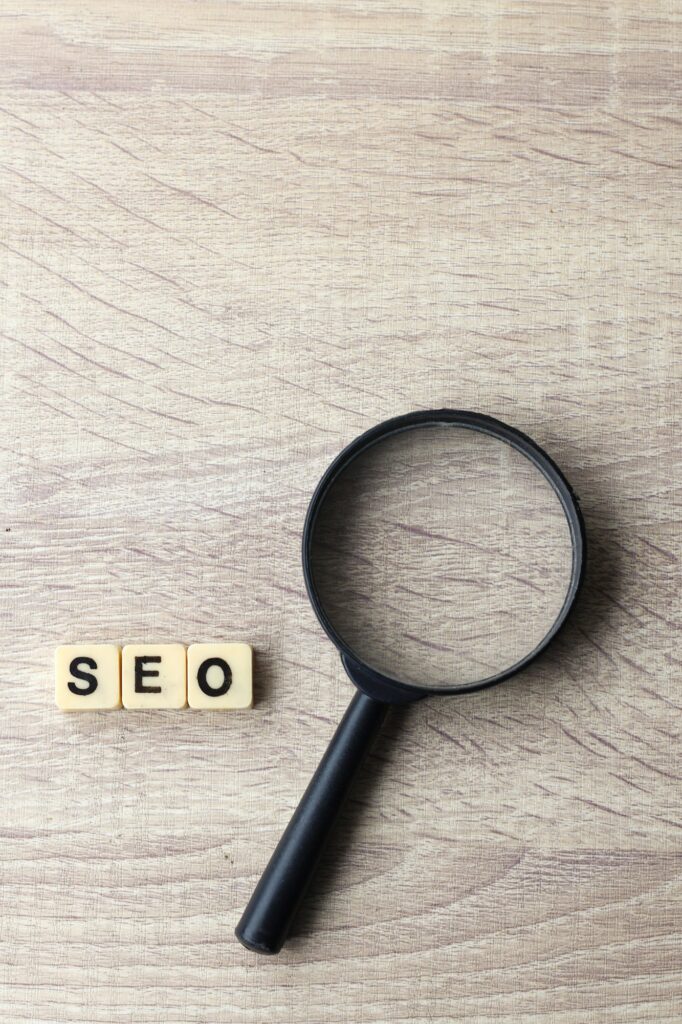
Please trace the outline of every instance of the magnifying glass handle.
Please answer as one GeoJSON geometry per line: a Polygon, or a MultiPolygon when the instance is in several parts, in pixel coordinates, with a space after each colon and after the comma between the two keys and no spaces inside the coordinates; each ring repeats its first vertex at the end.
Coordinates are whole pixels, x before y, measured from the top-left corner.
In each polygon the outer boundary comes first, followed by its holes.
{"type": "Polygon", "coordinates": [[[276,954],[281,950],[321,854],[326,840],[360,764],[386,717],[390,705],[376,701],[358,690],[339,725],[288,826],[282,836],[235,930],[236,937],[247,949],[266,954],[276,954]]]}

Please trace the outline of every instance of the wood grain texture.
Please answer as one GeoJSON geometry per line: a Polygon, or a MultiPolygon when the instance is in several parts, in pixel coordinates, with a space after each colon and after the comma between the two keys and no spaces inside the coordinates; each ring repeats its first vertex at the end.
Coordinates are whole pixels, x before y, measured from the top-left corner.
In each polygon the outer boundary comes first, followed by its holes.
{"type": "Polygon", "coordinates": [[[673,0],[329,2],[5,2],[0,9],[0,325],[3,512],[2,654],[0,1016],[12,1024],[376,1024],[380,1022],[508,1024],[677,1024],[682,1000],[679,627],[680,222],[682,6],[673,0]],[[306,601],[299,565],[299,539],[307,499],[330,458],[359,431],[396,412],[443,405],[481,409],[525,429],[557,459],[582,497],[592,549],[587,590],[574,621],[548,656],[520,679],[477,696],[435,700],[395,715],[361,778],[289,947],[273,961],[246,953],[231,934],[250,891],[351,694],[306,601]],[[77,640],[248,640],[256,649],[256,707],[242,716],[176,712],[60,715],[52,701],[52,649],[77,640]]]}

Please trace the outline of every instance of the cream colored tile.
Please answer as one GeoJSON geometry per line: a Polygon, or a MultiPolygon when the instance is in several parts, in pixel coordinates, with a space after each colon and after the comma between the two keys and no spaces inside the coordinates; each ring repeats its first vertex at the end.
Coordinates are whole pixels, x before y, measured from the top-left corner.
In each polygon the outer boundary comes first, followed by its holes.
{"type": "Polygon", "coordinates": [[[221,710],[245,709],[252,707],[252,648],[247,643],[203,643],[190,645],[187,652],[188,701],[191,708],[221,710]]]}
{"type": "Polygon", "coordinates": [[[145,643],[124,646],[122,653],[122,692],[123,706],[128,709],[176,709],[185,707],[187,700],[186,673],[186,651],[184,645],[176,643],[162,644],[145,643]]]}
{"type": "Polygon", "coordinates": [[[112,644],[85,644],[59,645],[55,653],[55,693],[57,706],[64,711],[112,710],[121,708],[120,648],[112,644]]]}

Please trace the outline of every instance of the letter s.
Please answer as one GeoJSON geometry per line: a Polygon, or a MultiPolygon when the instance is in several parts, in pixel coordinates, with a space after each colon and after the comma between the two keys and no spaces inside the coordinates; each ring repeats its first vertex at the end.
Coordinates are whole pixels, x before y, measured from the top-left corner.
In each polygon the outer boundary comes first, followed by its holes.
{"type": "Polygon", "coordinates": [[[79,665],[83,664],[92,669],[97,669],[97,662],[92,658],[79,656],[72,660],[69,667],[70,674],[77,679],[83,680],[87,685],[84,687],[80,687],[73,681],[68,681],[68,688],[73,694],[85,696],[94,693],[97,688],[98,684],[96,677],[91,673],[82,670],[79,665]]]}

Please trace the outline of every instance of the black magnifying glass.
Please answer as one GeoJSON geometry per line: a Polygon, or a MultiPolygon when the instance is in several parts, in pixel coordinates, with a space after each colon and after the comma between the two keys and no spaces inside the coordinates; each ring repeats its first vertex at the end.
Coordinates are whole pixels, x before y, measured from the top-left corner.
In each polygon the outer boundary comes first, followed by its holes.
{"type": "Polygon", "coordinates": [[[506,680],[532,663],[561,629],[578,595],[585,568],[585,530],[578,503],[567,480],[550,457],[525,434],[491,417],[468,411],[440,410],[409,413],[377,425],[352,442],[330,465],[311,498],[303,531],[303,570],[309,598],[323,628],[336,647],[357,691],[235,929],[238,940],[251,950],[271,955],[280,951],[353,777],[391,707],[430,696],[468,693],[506,680]]]}

